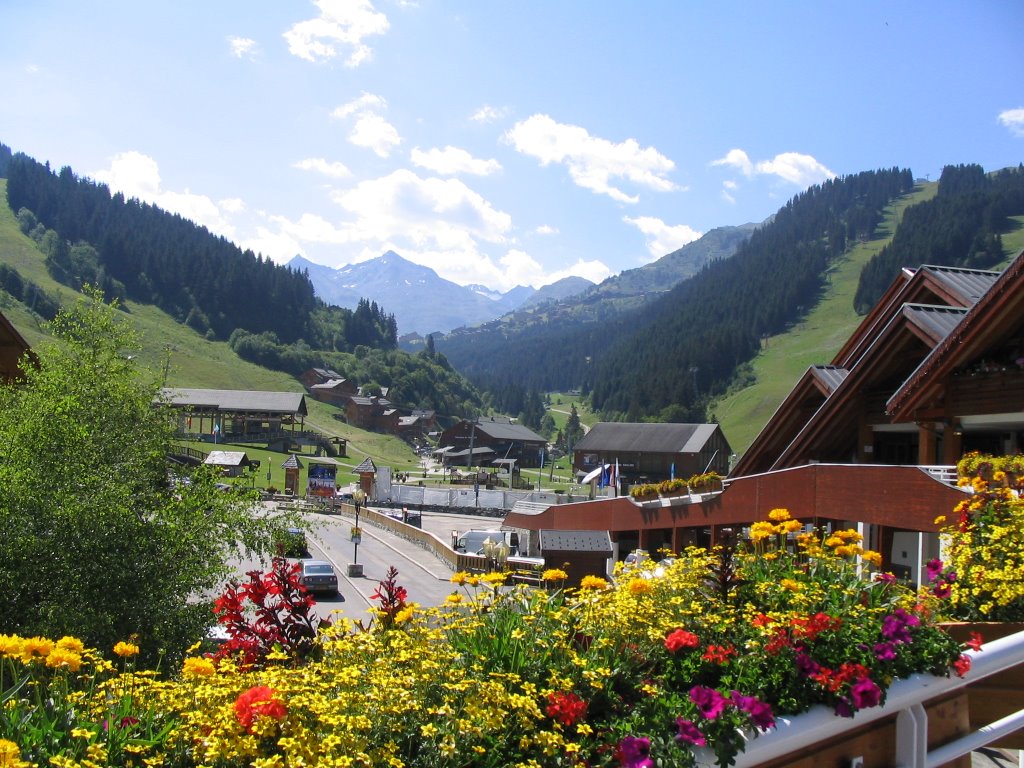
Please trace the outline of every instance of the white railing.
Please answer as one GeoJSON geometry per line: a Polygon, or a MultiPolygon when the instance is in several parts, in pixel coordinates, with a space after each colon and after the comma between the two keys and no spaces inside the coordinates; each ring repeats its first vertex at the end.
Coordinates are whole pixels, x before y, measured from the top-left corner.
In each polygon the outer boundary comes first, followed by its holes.
{"type": "MultiPolygon", "coordinates": [[[[777,718],[777,728],[749,739],[744,752],[737,756],[734,768],[753,768],[801,751],[811,745],[828,740],[833,740],[868,723],[896,715],[896,753],[887,764],[903,768],[935,768],[987,745],[1024,726],[1024,709],[1016,712],[928,753],[926,743],[928,718],[922,703],[937,697],[966,687],[979,680],[1024,663],[1024,631],[985,644],[980,651],[966,651],[973,664],[964,678],[920,675],[897,681],[889,688],[885,705],[858,711],[853,718],[838,717],[827,707],[819,707],[798,716],[777,718]]],[[[708,767],[716,765],[714,753],[702,748],[697,755],[697,766],[708,767]]]]}
{"type": "Polygon", "coordinates": [[[919,465],[922,470],[941,482],[951,485],[956,485],[958,480],[958,474],[956,466],[946,465],[919,465]]]}

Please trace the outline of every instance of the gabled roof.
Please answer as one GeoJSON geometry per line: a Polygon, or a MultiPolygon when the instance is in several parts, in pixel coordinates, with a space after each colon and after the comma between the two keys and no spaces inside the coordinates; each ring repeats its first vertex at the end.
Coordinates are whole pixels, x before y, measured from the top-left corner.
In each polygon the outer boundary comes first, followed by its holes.
{"type": "Polygon", "coordinates": [[[547,443],[544,438],[523,425],[500,421],[482,421],[475,425],[475,430],[495,440],[504,440],[520,442],[534,442],[547,443]]]}
{"type": "Polygon", "coordinates": [[[182,388],[164,388],[161,393],[166,402],[174,407],[185,408],[199,408],[229,412],[248,412],[294,414],[307,415],[304,393],[234,390],[194,389],[182,388]]]}
{"type": "Polygon", "coordinates": [[[599,422],[592,427],[583,438],[575,444],[574,451],[618,451],[624,453],[661,453],[672,454],[700,452],[720,426],[716,424],[640,423],[614,422],[599,422]]]}
{"type": "Polygon", "coordinates": [[[347,380],[343,378],[333,378],[328,380],[311,386],[310,389],[332,389],[346,383],[347,380]]]}
{"type": "Polygon", "coordinates": [[[733,468],[730,476],[742,476],[766,470],[787,445],[794,439],[810,418],[844,381],[849,373],[846,369],[835,366],[810,366],[800,378],[769,420],[768,426],[760,432],[733,468]]]}
{"type": "Polygon", "coordinates": [[[300,469],[304,466],[296,454],[292,453],[282,464],[281,467],[287,469],[300,469]]]}
{"type": "Polygon", "coordinates": [[[375,465],[371,458],[368,457],[355,467],[353,471],[358,474],[361,473],[376,473],[377,470],[375,465]]]}
{"type": "Polygon", "coordinates": [[[29,352],[30,348],[27,342],[8,319],[0,311],[0,380],[7,378],[16,379],[20,374],[19,363],[23,355],[29,352]]]}
{"type": "Polygon", "coordinates": [[[970,361],[999,340],[1014,332],[1019,332],[1024,324],[1024,251],[1021,251],[1010,265],[992,283],[984,294],[921,362],[886,403],[886,410],[894,420],[908,418],[911,413],[958,367],[970,361]]]}
{"type": "MultiPolygon", "coordinates": [[[[817,453],[812,447],[830,441],[834,446],[855,439],[849,436],[855,432],[859,410],[850,406],[852,399],[861,393],[895,379],[901,381],[917,360],[921,359],[942,340],[966,313],[966,309],[941,306],[904,304],[867,346],[863,354],[836,389],[810,418],[772,464],[770,469],[777,469],[802,463],[812,457],[804,454],[817,453]]],[[[765,430],[774,428],[770,421],[765,430]]]]}
{"type": "Polygon", "coordinates": [[[209,453],[203,463],[215,466],[232,467],[247,466],[250,462],[245,451],[230,451],[214,450],[209,453]]]}
{"type": "Polygon", "coordinates": [[[909,303],[963,307],[971,307],[999,276],[997,271],[980,270],[941,266],[925,265],[916,270],[903,269],[894,281],[832,360],[833,365],[849,368],[863,355],[865,348],[903,305],[909,303]]]}

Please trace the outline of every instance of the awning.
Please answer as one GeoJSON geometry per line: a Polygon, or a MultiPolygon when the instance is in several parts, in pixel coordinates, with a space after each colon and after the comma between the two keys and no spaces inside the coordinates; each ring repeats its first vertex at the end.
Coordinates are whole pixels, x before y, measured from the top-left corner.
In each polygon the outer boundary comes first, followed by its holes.
{"type": "Polygon", "coordinates": [[[585,475],[581,480],[581,484],[585,484],[594,481],[601,475],[603,471],[612,465],[606,464],[595,469],[585,475]]]}

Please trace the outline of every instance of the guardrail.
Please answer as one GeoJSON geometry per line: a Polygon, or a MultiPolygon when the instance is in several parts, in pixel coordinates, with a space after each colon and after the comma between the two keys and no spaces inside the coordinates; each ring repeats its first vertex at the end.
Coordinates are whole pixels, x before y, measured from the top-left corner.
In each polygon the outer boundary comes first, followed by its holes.
{"type": "MultiPolygon", "coordinates": [[[[360,521],[388,531],[411,542],[433,554],[451,568],[457,570],[457,554],[450,547],[433,534],[389,516],[368,508],[361,507],[359,513],[360,521]]],[[[339,505],[335,510],[354,518],[355,514],[355,508],[353,504],[346,502],[339,505]]]]}
{"type": "MultiPolygon", "coordinates": [[[[885,705],[858,711],[853,718],[840,718],[824,706],[790,718],[779,717],[777,728],[748,741],[744,752],[737,756],[734,768],[753,768],[770,763],[782,765],[786,756],[795,756],[812,745],[827,741],[836,741],[868,724],[887,718],[895,718],[896,735],[894,756],[884,764],[908,768],[937,768],[1024,727],[1024,709],[981,727],[969,734],[929,751],[926,746],[928,717],[923,703],[969,687],[976,682],[1024,663],[1024,631],[985,644],[980,651],[965,651],[972,661],[971,669],[964,678],[917,675],[896,682],[888,689],[885,705]]],[[[710,750],[703,749],[698,752],[698,766],[714,766],[716,761],[710,750]]]]}

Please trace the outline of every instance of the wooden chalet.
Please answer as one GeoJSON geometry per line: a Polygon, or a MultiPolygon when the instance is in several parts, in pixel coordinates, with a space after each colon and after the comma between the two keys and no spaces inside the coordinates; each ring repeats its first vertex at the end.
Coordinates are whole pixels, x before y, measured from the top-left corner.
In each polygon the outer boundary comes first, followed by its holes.
{"type": "Polygon", "coordinates": [[[476,420],[463,420],[442,432],[438,443],[450,449],[444,453],[444,462],[459,465],[469,462],[475,465],[480,463],[477,459],[484,456],[500,459],[515,459],[519,467],[539,467],[541,452],[546,449],[547,441],[542,437],[523,425],[513,423],[510,419],[497,417],[482,417],[476,420]]]}
{"type": "Polygon", "coordinates": [[[28,344],[14,326],[4,315],[0,312],[0,381],[13,381],[22,375],[20,363],[24,355],[30,352],[30,348],[28,344]]]}
{"type": "Polygon", "coordinates": [[[289,428],[302,427],[307,413],[304,394],[299,393],[240,390],[166,388],[162,390],[160,402],[179,411],[179,431],[186,434],[211,435],[218,439],[277,435],[289,428]]]}
{"type": "Polygon", "coordinates": [[[808,525],[859,528],[867,546],[883,554],[883,566],[919,583],[926,560],[939,555],[936,517],[949,514],[965,493],[955,486],[955,462],[968,450],[1014,455],[1024,449],[1024,251],[1002,272],[928,266],[902,272],[829,364],[809,367],[735,466],[721,493],[639,502],[623,497],[511,511],[504,526],[528,530],[608,530],[619,560],[633,548],[679,550],[689,543],[708,545],[742,533],[745,527],[781,506],[808,525]]]}
{"type": "Polygon", "coordinates": [[[685,478],[711,470],[725,477],[728,472],[731,449],[718,424],[641,423],[601,422],[594,425],[573,448],[573,469],[577,472],[588,473],[599,467],[617,464],[624,491],[631,484],[656,482],[674,477],[685,478]]]}

